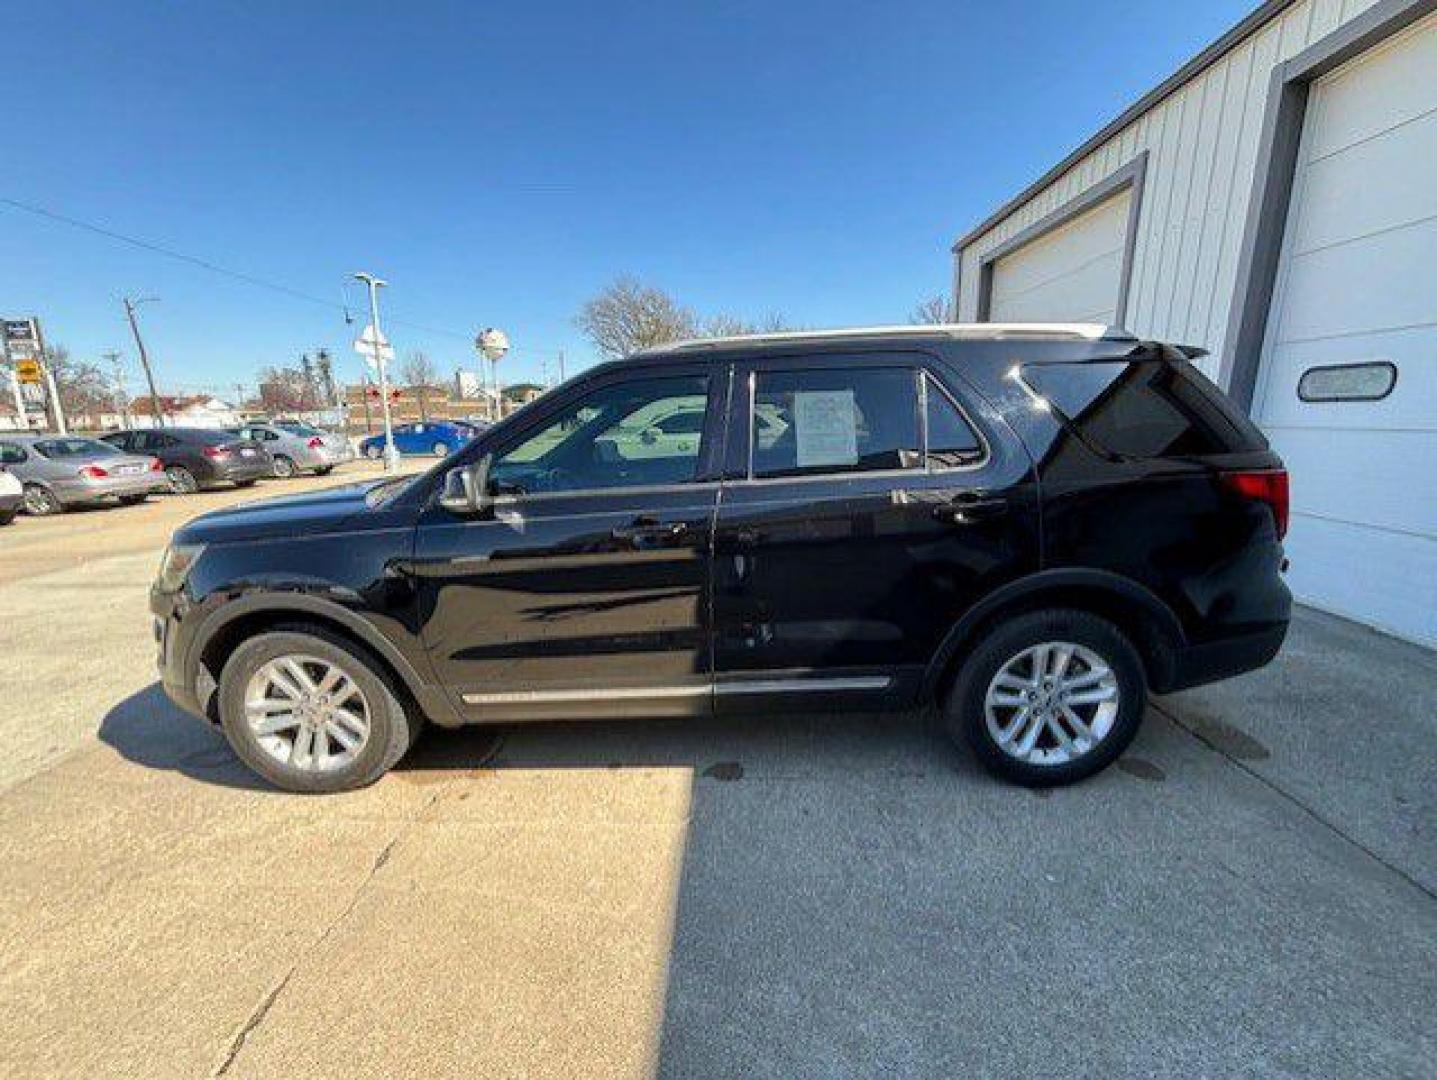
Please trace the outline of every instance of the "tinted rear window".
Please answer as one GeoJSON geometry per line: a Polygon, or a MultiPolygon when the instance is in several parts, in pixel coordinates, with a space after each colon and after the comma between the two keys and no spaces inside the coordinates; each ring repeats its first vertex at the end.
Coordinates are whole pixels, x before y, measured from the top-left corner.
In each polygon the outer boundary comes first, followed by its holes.
{"type": "Polygon", "coordinates": [[[1118,456],[1136,458],[1204,455],[1265,449],[1268,445],[1259,430],[1200,372],[1185,360],[1035,364],[1023,366],[1024,381],[1038,393],[1095,448],[1118,456]]]}
{"type": "Polygon", "coordinates": [[[119,450],[107,443],[96,440],[80,438],[60,438],[40,441],[33,444],[35,450],[43,456],[54,459],[58,458],[82,456],[107,456],[120,454],[119,450]]]}

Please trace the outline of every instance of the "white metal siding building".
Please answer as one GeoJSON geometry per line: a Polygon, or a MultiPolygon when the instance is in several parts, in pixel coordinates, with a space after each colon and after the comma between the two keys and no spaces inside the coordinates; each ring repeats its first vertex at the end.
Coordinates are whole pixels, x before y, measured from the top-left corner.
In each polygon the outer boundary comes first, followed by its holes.
{"type": "Polygon", "coordinates": [[[1431,646],[1437,643],[1437,0],[1271,0],[964,237],[953,247],[960,320],[1084,320],[1121,323],[1140,335],[1208,348],[1202,367],[1250,410],[1288,464],[1292,483],[1291,583],[1300,599],[1431,646]]]}

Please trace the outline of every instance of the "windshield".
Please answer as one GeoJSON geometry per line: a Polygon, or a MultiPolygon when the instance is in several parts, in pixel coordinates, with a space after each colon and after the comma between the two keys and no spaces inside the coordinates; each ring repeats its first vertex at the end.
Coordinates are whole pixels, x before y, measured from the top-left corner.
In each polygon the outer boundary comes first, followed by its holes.
{"type": "Polygon", "coordinates": [[[47,458],[61,458],[81,456],[111,456],[121,454],[119,450],[109,444],[95,440],[80,438],[59,438],[35,442],[34,447],[36,452],[47,458]]]}

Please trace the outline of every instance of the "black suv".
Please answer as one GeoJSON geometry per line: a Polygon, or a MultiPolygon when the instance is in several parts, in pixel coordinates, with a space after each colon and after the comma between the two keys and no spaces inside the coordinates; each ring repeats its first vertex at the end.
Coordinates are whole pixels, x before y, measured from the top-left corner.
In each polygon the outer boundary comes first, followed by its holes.
{"type": "Polygon", "coordinates": [[[402,757],[426,719],[442,725],[577,717],[675,717],[785,709],[894,708],[930,701],[991,770],[1029,786],[1072,782],[1107,766],[1135,735],[1148,689],[1168,691],[1254,669],[1278,652],[1292,603],[1282,579],[1287,474],[1256,428],[1188,361],[1200,353],[1095,327],[978,325],[777,336],[683,343],[594,368],[487,431],[426,474],[206,514],[176,532],[151,595],[165,689],[182,707],[221,725],[240,758],[278,786],[310,792],[371,783],[402,757]]]}

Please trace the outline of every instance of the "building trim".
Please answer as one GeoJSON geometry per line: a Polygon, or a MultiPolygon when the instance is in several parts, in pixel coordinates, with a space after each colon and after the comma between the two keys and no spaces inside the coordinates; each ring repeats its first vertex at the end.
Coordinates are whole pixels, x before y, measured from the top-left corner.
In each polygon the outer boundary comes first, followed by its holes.
{"type": "Polygon", "coordinates": [[[1289,60],[1275,67],[1271,75],[1252,191],[1245,222],[1234,295],[1220,363],[1219,382],[1242,408],[1250,411],[1263,350],[1296,172],[1310,87],[1315,80],[1384,41],[1437,9],[1437,0],[1382,0],[1289,60]]]}
{"type": "Polygon", "coordinates": [[[1298,0],[1267,0],[1246,17],[1116,117],[1040,177],[970,230],[953,245],[952,250],[956,255],[991,230],[1134,121],[1152,109],[1218,61],[1249,37],[1294,4],[1298,0]]]}
{"type": "Polygon", "coordinates": [[[1119,326],[1124,325],[1149,153],[1145,149],[1123,166],[980,257],[976,319],[983,323],[990,318],[994,264],[999,260],[1059,229],[1126,190],[1131,191],[1120,272],[1119,292],[1113,322],[1119,326]]]}

